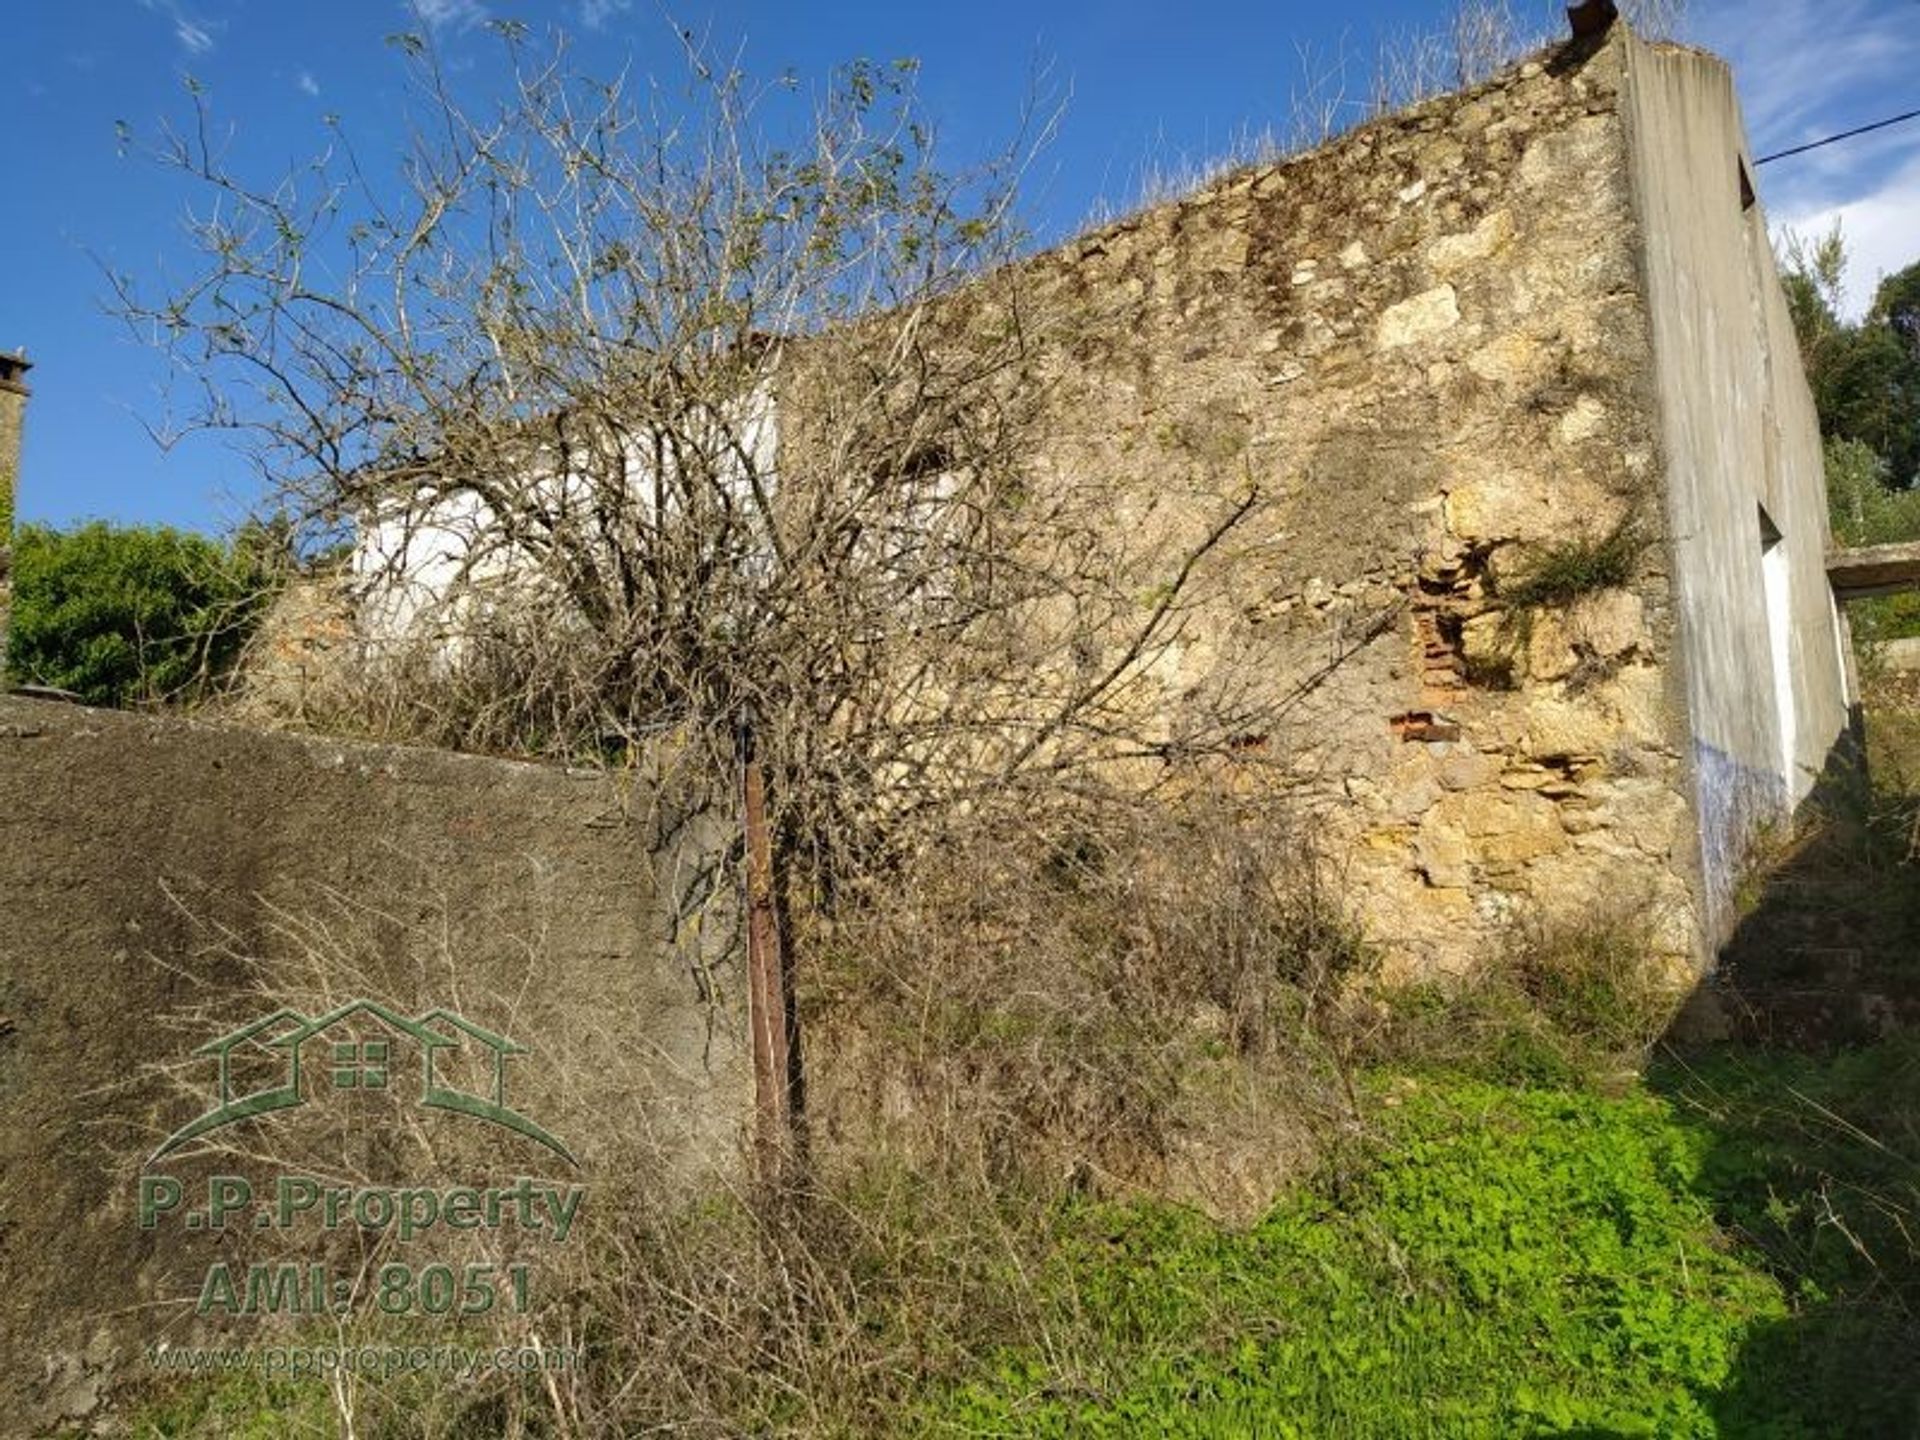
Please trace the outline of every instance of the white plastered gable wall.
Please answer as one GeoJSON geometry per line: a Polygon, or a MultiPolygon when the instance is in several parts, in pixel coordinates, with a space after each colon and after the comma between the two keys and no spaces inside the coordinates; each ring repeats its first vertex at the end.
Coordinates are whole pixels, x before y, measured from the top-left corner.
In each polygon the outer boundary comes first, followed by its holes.
{"type": "MultiPolygon", "coordinates": [[[[359,633],[368,659],[396,658],[426,650],[442,662],[458,659],[476,622],[489,610],[508,604],[542,582],[539,558],[508,540],[498,515],[476,487],[452,481],[436,492],[424,485],[418,501],[392,504],[360,523],[349,565],[359,633]]],[[[523,513],[537,511],[556,516],[585,509],[601,486],[618,485],[642,522],[654,517],[664,492],[638,437],[629,437],[623,445],[619,476],[537,473],[553,451],[544,448],[526,476],[510,477],[503,487],[523,513]]],[[[777,405],[771,384],[762,381],[729,419],[754,470],[762,479],[776,475],[779,440],[777,405]]],[[[732,498],[746,505],[753,489],[746,467],[725,482],[732,498]]]]}

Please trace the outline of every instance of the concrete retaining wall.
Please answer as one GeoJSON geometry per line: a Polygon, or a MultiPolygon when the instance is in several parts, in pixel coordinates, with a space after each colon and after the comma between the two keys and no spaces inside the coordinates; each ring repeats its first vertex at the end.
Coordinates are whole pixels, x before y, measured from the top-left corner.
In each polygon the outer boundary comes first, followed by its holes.
{"type": "MultiPolygon", "coordinates": [[[[195,1315],[212,1264],[243,1255],[242,1237],[192,1225],[194,1201],[213,1172],[247,1175],[265,1192],[287,1170],[387,1185],[510,1185],[523,1174],[584,1191],[584,1217],[612,1214],[637,1185],[712,1184],[732,1179],[752,1086],[742,1067],[740,995],[728,957],[731,907],[702,904],[702,876],[725,832],[693,797],[657,774],[607,777],[428,751],[354,744],[0,697],[0,1401],[0,1429],[92,1412],[149,1348],[223,1331],[234,1344],[266,1334],[267,1319],[195,1315]],[[569,1156],[512,1129],[422,1102],[406,1031],[365,1010],[306,1043],[302,1107],[231,1124],[156,1161],[149,1158],[166,1137],[214,1103],[216,1060],[194,1049],[282,1007],[310,1017],[364,998],[408,1022],[439,1007],[526,1049],[506,1056],[507,1106],[562,1142],[569,1156]],[[379,1041],[381,1092],[335,1093],[328,1084],[334,1046],[379,1041]],[[136,1202],[155,1177],[183,1183],[181,1207],[143,1230],[136,1202]]],[[[283,1237],[301,1261],[363,1261],[374,1238],[347,1226],[327,1237],[307,1226],[283,1237]]],[[[519,1243],[503,1224],[499,1256],[529,1253],[536,1288],[551,1245],[519,1243]]],[[[450,1083],[468,1035],[442,1027],[440,1083],[450,1083]]],[[[399,1250],[415,1266],[439,1254],[432,1236],[399,1250]]],[[[254,1067],[284,1064],[284,1050],[253,1053],[254,1067]]]]}

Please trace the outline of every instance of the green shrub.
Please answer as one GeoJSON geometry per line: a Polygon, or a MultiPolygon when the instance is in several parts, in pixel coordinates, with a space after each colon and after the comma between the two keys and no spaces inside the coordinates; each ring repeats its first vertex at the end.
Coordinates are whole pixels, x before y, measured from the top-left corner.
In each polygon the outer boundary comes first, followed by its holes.
{"type": "Polygon", "coordinates": [[[133,1410],[133,1433],[145,1440],[198,1440],[219,1435],[224,1440],[269,1440],[290,1434],[325,1435],[333,1429],[333,1412],[323,1380],[268,1379],[249,1371],[214,1373],[197,1380],[157,1384],[133,1410]]]}
{"type": "Polygon", "coordinates": [[[1498,586],[1498,594],[1510,611],[1521,612],[1567,605],[1585,596],[1626,585],[1632,579],[1635,566],[1648,542],[1636,516],[1629,516],[1604,535],[1579,537],[1548,547],[1533,557],[1523,574],[1498,586]]]}
{"type": "Polygon", "coordinates": [[[96,705],[138,705],[198,697],[235,663],[270,594],[273,564],[261,532],[248,532],[231,545],[164,527],[118,527],[96,522],[67,531],[31,524],[16,532],[13,558],[14,602],[6,660],[10,680],[67,690],[96,705]]]}

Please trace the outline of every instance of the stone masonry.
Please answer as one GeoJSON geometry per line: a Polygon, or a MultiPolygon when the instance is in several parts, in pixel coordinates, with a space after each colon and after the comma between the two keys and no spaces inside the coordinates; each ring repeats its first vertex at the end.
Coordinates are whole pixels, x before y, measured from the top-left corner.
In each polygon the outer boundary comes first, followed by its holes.
{"type": "Polygon", "coordinates": [[[1707,55],[1639,41],[1621,25],[1283,163],[1242,172],[1031,261],[1030,292],[1102,313],[1053,364],[1056,379],[1039,472],[1102,478],[1118,525],[1189,539],[1251,484],[1263,495],[1162,691],[1166,709],[1249,666],[1286,718],[1284,728],[1245,739],[1286,771],[1285,799],[1315,814],[1365,926],[1401,975],[1467,969],[1526,917],[1582,923],[1597,912],[1644,917],[1675,964],[1706,965],[1731,920],[1733,883],[1755,829],[1806,793],[1847,723],[1836,611],[1821,568],[1826,539],[1817,436],[1758,209],[1743,192],[1744,143],[1725,66],[1707,55]],[[1759,575],[1771,514],[1798,576],[1773,618],[1759,575]],[[1591,572],[1553,590],[1537,577],[1572,554],[1591,572]],[[1750,458],[1715,425],[1769,440],[1750,458]],[[1721,394],[1693,378],[1700,364],[1731,378],[1721,394]],[[1782,685],[1799,714],[1775,714],[1782,685]]]}

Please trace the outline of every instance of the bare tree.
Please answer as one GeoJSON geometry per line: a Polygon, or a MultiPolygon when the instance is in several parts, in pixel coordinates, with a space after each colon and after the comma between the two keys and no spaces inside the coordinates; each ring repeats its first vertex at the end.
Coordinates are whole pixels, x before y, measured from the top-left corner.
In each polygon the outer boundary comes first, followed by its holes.
{"type": "Polygon", "coordinates": [[[397,177],[374,174],[346,140],[272,185],[253,184],[229,167],[200,94],[189,127],[165,136],[157,158],[196,188],[192,230],[204,271],[159,300],[116,278],[123,314],[168,345],[200,391],[195,424],[241,431],[277,505],[317,536],[356,528],[365,612],[402,643],[383,660],[413,728],[459,744],[582,755],[669,734],[727,772],[748,722],[773,773],[777,836],[825,877],[922,843],[956,809],[1068,788],[1130,763],[1221,749],[1251,726],[1224,693],[1169,717],[1154,679],[1218,545],[1258,502],[1250,486],[1174,545],[1116,532],[1101,477],[1044,474],[1032,441],[1077,334],[1104,323],[1096,302],[1035,283],[1013,207],[1014,185],[1052,115],[1033,104],[1007,150],[962,175],[941,171],[908,65],[851,64],[812,101],[787,84],[758,87],[689,41],[681,90],[586,78],[566,48],[498,24],[512,86],[484,113],[462,102],[428,41],[399,36],[418,117],[397,177]],[[425,551],[443,558],[420,585],[425,551]]]}

